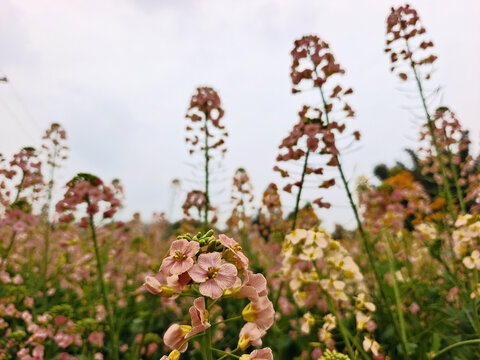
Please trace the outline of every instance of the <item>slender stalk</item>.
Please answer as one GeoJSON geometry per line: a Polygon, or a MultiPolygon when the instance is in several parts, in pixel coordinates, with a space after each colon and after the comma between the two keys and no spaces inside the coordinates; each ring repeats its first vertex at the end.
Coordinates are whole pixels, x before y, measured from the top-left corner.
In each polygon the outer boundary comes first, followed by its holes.
{"type": "Polygon", "coordinates": [[[472,340],[467,340],[458,342],[454,344],[448,346],[442,349],[438,352],[431,356],[431,359],[433,359],[444,353],[449,351],[454,348],[461,346],[475,344],[480,344],[480,339],[470,339],[472,340]]]}
{"type": "MultiPolygon", "coordinates": [[[[472,307],[473,317],[475,325],[474,327],[477,334],[478,335],[480,335],[480,320],[478,312],[478,303],[476,298],[472,298],[474,299],[471,299],[472,303],[472,307]]],[[[472,292],[476,291],[476,287],[479,282],[478,270],[474,267],[473,272],[472,292]]]]}
{"type": "Polygon", "coordinates": [[[22,190],[23,185],[25,177],[25,172],[22,171],[22,177],[19,185],[18,186],[17,192],[15,197],[14,202],[18,201],[20,194],[22,190]]]}
{"type": "MultiPolygon", "coordinates": [[[[229,353],[228,352],[224,352],[224,355],[223,355],[217,360],[221,360],[227,357],[227,356],[231,356],[236,358],[240,358],[236,355],[234,355],[235,352],[239,350],[238,346],[237,348],[233,350],[229,353]]],[[[214,349],[213,350],[218,352],[222,350],[214,349]]]]}
{"type": "MultiPolygon", "coordinates": [[[[377,281],[379,286],[380,291],[386,303],[387,303],[386,298],[382,286],[382,281],[375,264],[375,260],[373,256],[373,252],[371,248],[369,243],[367,234],[364,229],[359,215],[357,207],[353,199],[353,196],[351,191],[342,166],[340,159],[338,155],[334,155],[337,161],[337,167],[349,201],[350,206],[354,214],[357,225],[358,230],[361,236],[362,242],[368,257],[371,266],[374,272],[377,281]]],[[[328,107],[325,98],[322,87],[319,88],[325,114],[326,121],[328,125],[330,124],[328,107]]]]}
{"type": "Polygon", "coordinates": [[[43,260],[42,274],[43,284],[43,306],[46,311],[48,306],[47,285],[48,281],[47,277],[49,248],[51,227],[50,220],[50,211],[51,207],[52,197],[54,182],[54,173],[56,165],[57,149],[57,144],[54,144],[53,153],[53,157],[51,165],[50,174],[50,178],[48,190],[47,201],[47,207],[45,210],[45,214],[44,218],[45,224],[44,243],[43,260]]]}
{"type": "Polygon", "coordinates": [[[303,166],[301,178],[299,188],[296,199],[295,210],[294,208],[293,220],[291,229],[292,231],[295,229],[296,225],[297,216],[299,208],[301,196],[302,191],[304,183],[304,178],[305,178],[308,161],[310,150],[307,150],[306,155],[305,153],[305,158],[303,166]]]}
{"type": "Polygon", "coordinates": [[[141,350],[145,342],[145,336],[147,332],[147,330],[151,328],[154,317],[154,312],[156,311],[157,303],[157,297],[155,297],[152,302],[153,302],[151,309],[148,314],[148,321],[147,319],[143,319],[143,324],[142,335],[139,346],[138,346],[136,354],[138,359],[142,358],[141,357],[141,350]]]}
{"type": "MultiPolygon", "coordinates": [[[[432,140],[437,156],[441,173],[443,180],[443,185],[448,204],[449,204],[449,211],[453,221],[454,221],[456,217],[455,214],[452,195],[450,189],[449,181],[446,172],[444,163],[439,148],[437,139],[434,131],[433,124],[426,102],[421,81],[418,74],[414,61],[411,58],[410,65],[414,74],[417,86],[422,103],[425,114],[426,115],[427,123],[432,140]]],[[[407,39],[405,40],[408,53],[411,53],[409,44],[407,39]]]]}
{"type": "Polygon", "coordinates": [[[355,352],[350,341],[350,339],[351,335],[350,335],[348,330],[344,325],[342,320],[339,316],[337,312],[334,304],[332,300],[328,294],[327,297],[327,301],[329,309],[329,310],[335,317],[341,333],[347,347],[348,352],[351,359],[355,359],[355,352]]]}
{"type": "Polygon", "coordinates": [[[205,201],[204,224],[204,231],[208,231],[208,212],[210,203],[209,192],[209,146],[208,139],[209,135],[208,130],[208,113],[205,111],[204,133],[205,137],[205,201]]]}
{"type": "MultiPolygon", "coordinates": [[[[364,229],[359,214],[358,209],[353,199],[353,195],[351,191],[340,160],[339,154],[334,155],[337,162],[337,167],[349,201],[350,206],[353,212],[357,224],[357,228],[360,234],[363,246],[372,269],[380,292],[381,298],[383,301],[382,307],[388,309],[387,313],[389,314],[394,325],[396,331],[399,331],[395,325],[394,317],[389,308],[387,296],[383,288],[383,284],[381,276],[377,268],[375,260],[373,256],[374,252],[369,241],[367,233],[364,229]]],[[[330,123],[328,106],[322,88],[319,87],[322,102],[325,114],[326,122],[328,126],[330,123]]],[[[314,73],[318,76],[316,68],[314,73]]]]}
{"type": "Polygon", "coordinates": [[[14,232],[12,233],[8,247],[7,247],[3,256],[3,260],[5,260],[6,261],[13,246],[16,236],[17,232],[16,231],[12,231],[14,232]]]}
{"type": "Polygon", "coordinates": [[[238,315],[240,316],[231,317],[233,318],[226,319],[222,321],[217,322],[211,325],[217,326],[215,325],[217,325],[226,323],[231,321],[238,320],[242,318],[242,315],[238,315]]]}
{"type": "MultiPolygon", "coordinates": [[[[345,326],[336,309],[336,307],[332,298],[328,292],[321,289],[325,294],[327,299],[327,303],[329,310],[335,317],[340,331],[347,347],[349,355],[352,360],[356,358],[355,352],[352,345],[351,341],[353,341],[357,350],[361,352],[365,359],[370,359],[370,357],[366,354],[361,345],[359,345],[355,338],[345,326]]],[[[315,269],[319,279],[322,277],[321,273],[316,263],[313,260],[312,263],[315,269]]]]}
{"type": "MultiPolygon", "coordinates": [[[[89,214],[89,223],[93,241],[97,265],[98,275],[98,280],[102,295],[104,305],[106,312],[109,325],[109,332],[111,343],[111,351],[112,359],[117,360],[119,359],[117,338],[115,330],[115,326],[111,311],[110,303],[109,302],[105,284],[104,277],[103,265],[99,249],[94,223],[93,216],[89,214]]],[[[87,197],[87,203],[90,207],[90,202],[87,197]]]]}
{"type": "Polygon", "coordinates": [[[460,208],[462,213],[466,213],[466,208],[462,190],[459,182],[459,178],[458,174],[457,169],[453,161],[453,157],[452,152],[448,146],[447,151],[448,149],[448,155],[449,159],[450,169],[452,173],[455,185],[457,198],[459,203],[460,208]]]}
{"type": "Polygon", "coordinates": [[[396,269],[390,239],[388,233],[389,232],[385,232],[386,243],[387,247],[387,253],[389,265],[390,272],[392,276],[392,280],[397,313],[399,324],[402,345],[404,352],[404,358],[409,360],[408,349],[408,345],[405,324],[404,316],[401,302],[400,293],[395,273],[396,269]]]}
{"type": "Polygon", "coordinates": [[[236,355],[235,355],[231,352],[229,353],[219,349],[213,348],[211,348],[212,350],[221,354],[222,354],[222,358],[221,356],[218,360],[225,358],[226,356],[230,356],[235,358],[240,359],[240,357],[236,355]]]}

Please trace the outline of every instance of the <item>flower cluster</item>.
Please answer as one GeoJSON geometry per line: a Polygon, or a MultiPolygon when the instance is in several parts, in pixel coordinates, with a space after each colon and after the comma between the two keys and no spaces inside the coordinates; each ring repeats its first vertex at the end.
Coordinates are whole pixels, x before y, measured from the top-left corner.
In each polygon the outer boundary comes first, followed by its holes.
{"type": "Polygon", "coordinates": [[[431,120],[430,124],[425,123],[420,134],[420,140],[423,144],[418,150],[422,174],[428,176],[432,176],[438,184],[443,184],[443,178],[440,170],[439,157],[441,157],[444,164],[450,164],[450,168],[445,168],[447,178],[454,180],[455,176],[463,187],[467,182],[466,178],[470,169],[471,172],[472,157],[468,153],[470,141],[468,137],[468,132],[463,129],[455,114],[446,107],[442,107],[437,109],[431,120]],[[438,154],[434,152],[435,146],[438,150],[438,154]]]}
{"type": "Polygon", "coordinates": [[[480,270],[480,216],[476,215],[467,214],[465,215],[460,215],[455,224],[455,229],[452,234],[454,250],[457,258],[462,259],[464,266],[468,269],[475,269],[480,270]]]}
{"type": "MultiPolygon", "coordinates": [[[[200,190],[194,190],[187,193],[186,199],[182,205],[183,212],[185,216],[189,219],[195,218],[195,215],[191,213],[193,209],[197,211],[196,215],[198,220],[201,220],[204,213],[205,213],[207,205],[205,193],[200,190]]],[[[217,220],[216,214],[208,221],[211,223],[215,223],[217,220]]],[[[209,203],[208,208],[209,211],[214,211],[217,209],[209,203]]]]}
{"type": "MultiPolygon", "coordinates": [[[[323,167],[312,167],[308,165],[308,160],[309,154],[318,151],[322,154],[331,154],[332,158],[328,165],[334,164],[338,151],[335,146],[334,137],[332,129],[337,128],[337,123],[330,124],[334,126],[328,126],[322,122],[322,113],[321,109],[305,106],[299,113],[299,121],[293,128],[289,135],[284,139],[279,147],[280,150],[286,150],[278,155],[276,161],[281,162],[304,161],[304,175],[301,180],[285,185],[283,190],[290,193],[293,187],[303,187],[306,175],[322,175],[324,171],[323,167]],[[319,146],[322,141],[323,147],[319,146]]],[[[322,182],[320,188],[328,188],[335,185],[335,180],[332,178],[322,182]]],[[[275,165],[274,170],[280,172],[282,177],[290,177],[290,172],[275,165]]],[[[330,203],[324,203],[321,198],[312,201],[321,207],[330,207],[330,203]]],[[[343,129],[338,130],[343,131],[343,129]]]]}
{"type": "Polygon", "coordinates": [[[312,82],[314,87],[320,87],[326,82],[328,78],[335,74],[344,74],[345,72],[337,62],[327,43],[314,35],[310,35],[294,41],[294,48],[291,52],[293,59],[290,76],[293,84],[292,92],[295,93],[301,91],[299,86],[303,81],[312,82]]]}
{"type": "MultiPolygon", "coordinates": [[[[245,351],[250,345],[261,346],[261,339],[274,322],[274,313],[273,305],[268,298],[268,292],[266,280],[263,275],[253,273],[248,269],[249,261],[242,251],[241,246],[233,239],[221,234],[218,238],[213,236],[213,230],[203,235],[199,234],[192,236],[188,234],[179,238],[172,243],[160,267],[158,274],[146,277],[144,286],[151,293],[165,297],[170,297],[179,295],[196,297],[189,310],[191,324],[174,324],[169,327],[164,336],[164,343],[173,350],[169,359],[176,358],[187,349],[189,340],[199,336],[207,337],[211,341],[209,329],[216,324],[215,319],[210,317],[209,310],[213,304],[227,298],[248,299],[249,303],[244,308],[241,316],[246,322],[240,331],[237,347],[235,351],[245,351]]],[[[250,359],[272,359],[271,349],[256,350],[250,354],[250,359]],[[265,357],[264,353],[269,355],[265,357]]],[[[211,352],[210,348],[204,349],[211,352]]],[[[204,346],[210,347],[210,343],[204,346]]],[[[242,355],[244,359],[249,357],[242,355]]]]}
{"type": "MultiPolygon", "coordinates": [[[[18,178],[18,182],[16,186],[16,196],[10,201],[15,202],[21,199],[28,200],[32,202],[38,199],[39,194],[42,189],[43,183],[43,176],[41,170],[41,162],[35,149],[31,147],[26,147],[14,155],[9,164],[11,169],[3,169],[2,174],[7,179],[13,179],[16,175],[18,178]]],[[[3,200],[8,202],[8,197],[3,200]]]]}
{"type": "MultiPolygon", "coordinates": [[[[297,305],[312,308],[317,304],[319,298],[327,298],[328,308],[331,313],[323,317],[322,325],[319,329],[319,340],[328,347],[333,344],[332,331],[337,327],[340,320],[336,307],[342,308],[346,311],[350,310],[355,318],[357,331],[366,331],[364,338],[364,349],[378,356],[379,350],[379,344],[373,339],[373,332],[376,326],[372,319],[372,314],[375,310],[375,305],[367,299],[367,287],[360,269],[344,247],[324,230],[315,228],[311,230],[296,229],[286,236],[283,249],[284,257],[282,270],[287,279],[297,305]]],[[[310,328],[317,322],[308,312],[302,322],[303,332],[310,332],[310,328]]],[[[324,309],[324,305],[319,305],[324,309]]]]}
{"type": "Polygon", "coordinates": [[[89,221],[89,217],[101,212],[104,219],[113,217],[113,216],[121,205],[121,203],[118,197],[122,190],[118,181],[113,181],[111,186],[106,185],[101,179],[91,174],[80,173],[67,183],[67,190],[64,195],[64,198],[56,204],[56,211],[63,214],[60,218],[60,222],[72,222],[75,218],[74,213],[81,204],[85,204],[87,216],[82,217],[79,224],[83,227],[88,226],[89,221]]]}
{"type": "Polygon", "coordinates": [[[392,8],[387,20],[387,36],[385,52],[390,53],[390,60],[392,64],[391,71],[396,71],[400,79],[406,81],[409,77],[408,73],[408,68],[415,68],[416,72],[409,76],[417,76],[422,79],[428,80],[431,75],[431,66],[437,58],[435,55],[431,54],[430,49],[434,46],[432,41],[425,38],[426,30],[422,25],[417,11],[408,5],[392,8]]]}
{"type": "Polygon", "coordinates": [[[66,152],[69,148],[64,143],[67,137],[65,129],[60,124],[56,123],[52,123],[50,127],[46,131],[42,139],[46,142],[42,145],[42,149],[47,152],[48,157],[47,162],[50,165],[54,167],[58,166],[58,162],[67,159],[67,155],[66,152]]]}
{"type": "Polygon", "coordinates": [[[192,96],[186,117],[192,121],[186,127],[187,132],[191,133],[191,136],[186,138],[186,142],[190,145],[189,153],[191,154],[199,150],[204,152],[207,145],[209,149],[217,149],[223,153],[227,150],[224,145],[228,133],[225,130],[225,128],[221,123],[224,113],[218,93],[212,87],[200,87],[196,89],[196,93],[192,96]],[[196,127],[199,127],[199,131],[196,135],[196,127]],[[213,127],[209,127],[210,123],[213,127]],[[201,137],[203,133],[203,140],[201,137]]]}
{"type": "Polygon", "coordinates": [[[236,229],[244,231],[251,214],[254,211],[253,202],[254,197],[253,192],[253,187],[248,174],[244,168],[238,168],[235,172],[233,179],[233,184],[232,188],[231,201],[233,205],[232,213],[227,221],[227,225],[232,229],[236,229]]]}
{"type": "MultiPolygon", "coordinates": [[[[306,176],[310,174],[322,175],[324,171],[322,166],[309,167],[309,158],[315,154],[326,155],[330,157],[326,164],[328,166],[339,166],[339,150],[337,146],[337,136],[344,133],[346,125],[338,120],[333,119],[333,115],[343,114],[342,119],[355,116],[354,111],[344,98],[353,92],[352,88],[345,89],[340,85],[332,85],[331,76],[340,75],[346,73],[337,62],[327,43],[314,34],[295,41],[294,48],[291,53],[293,59],[291,68],[292,92],[296,94],[306,87],[318,89],[321,99],[322,107],[304,106],[299,113],[300,119],[287,137],[283,141],[279,148],[287,150],[277,157],[277,161],[296,161],[303,160],[303,168],[301,177],[298,181],[285,185],[284,190],[291,193],[293,186],[298,186],[297,204],[295,214],[298,210],[298,204],[306,176]]],[[[333,177],[320,182],[319,188],[327,188],[336,184],[333,177]]],[[[317,197],[313,202],[321,208],[329,208],[330,204],[317,197]]],[[[275,166],[274,170],[279,172],[284,177],[289,177],[290,173],[286,169],[275,166]]],[[[359,131],[353,131],[354,142],[360,139],[359,131]]]]}
{"type": "Polygon", "coordinates": [[[360,206],[363,213],[364,223],[369,230],[374,234],[378,234],[383,228],[388,228],[396,232],[401,231],[407,223],[418,223],[426,214],[430,213],[430,199],[428,195],[421,184],[415,180],[410,172],[404,170],[396,174],[385,179],[380,186],[375,187],[368,184],[368,182],[362,184],[357,188],[359,196],[360,206]]]}
{"type": "MultiPolygon", "coordinates": [[[[103,348],[103,333],[94,319],[84,319],[75,323],[69,318],[73,310],[69,305],[56,305],[48,312],[33,316],[33,299],[26,296],[20,311],[13,303],[6,305],[0,303],[0,329],[3,333],[0,343],[0,359],[9,359],[4,355],[14,350],[17,358],[21,360],[41,360],[46,358],[46,348],[56,347],[59,354],[57,359],[64,360],[74,360],[79,358],[67,354],[70,349],[81,347],[88,343],[96,350],[103,348]]],[[[103,360],[103,354],[97,351],[94,355],[94,359],[103,360]]]]}
{"type": "Polygon", "coordinates": [[[269,240],[270,235],[284,230],[285,224],[283,217],[283,213],[281,199],[279,194],[277,185],[274,183],[270,183],[265,190],[262,196],[262,205],[259,211],[259,230],[260,234],[264,239],[269,240]]]}

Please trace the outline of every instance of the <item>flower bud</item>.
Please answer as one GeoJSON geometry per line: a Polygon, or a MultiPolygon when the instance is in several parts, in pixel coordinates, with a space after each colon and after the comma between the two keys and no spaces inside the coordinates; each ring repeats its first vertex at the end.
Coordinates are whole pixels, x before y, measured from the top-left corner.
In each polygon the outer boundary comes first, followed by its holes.
{"type": "Polygon", "coordinates": [[[168,359],[173,360],[178,360],[180,357],[180,352],[178,350],[174,350],[168,355],[168,359]]]}
{"type": "Polygon", "coordinates": [[[170,297],[174,294],[174,290],[171,286],[163,285],[153,276],[147,276],[145,279],[144,287],[151,293],[155,295],[159,295],[163,297],[170,297]]]}
{"type": "Polygon", "coordinates": [[[249,347],[250,343],[250,337],[248,337],[244,335],[242,335],[239,339],[237,346],[239,348],[243,351],[247,348],[249,347]]]}

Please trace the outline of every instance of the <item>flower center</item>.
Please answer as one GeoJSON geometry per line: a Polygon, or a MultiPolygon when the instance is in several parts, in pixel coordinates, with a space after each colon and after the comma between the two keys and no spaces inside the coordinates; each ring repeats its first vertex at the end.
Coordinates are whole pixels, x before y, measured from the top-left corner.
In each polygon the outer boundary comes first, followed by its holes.
{"type": "Polygon", "coordinates": [[[216,277],[218,273],[219,267],[209,267],[208,271],[207,272],[207,279],[212,279],[216,277]]]}
{"type": "Polygon", "coordinates": [[[242,247],[237,243],[231,248],[236,252],[242,251],[242,247]]]}
{"type": "Polygon", "coordinates": [[[178,262],[180,262],[188,257],[179,250],[175,250],[175,252],[173,256],[172,254],[173,259],[174,259],[178,262]]]}

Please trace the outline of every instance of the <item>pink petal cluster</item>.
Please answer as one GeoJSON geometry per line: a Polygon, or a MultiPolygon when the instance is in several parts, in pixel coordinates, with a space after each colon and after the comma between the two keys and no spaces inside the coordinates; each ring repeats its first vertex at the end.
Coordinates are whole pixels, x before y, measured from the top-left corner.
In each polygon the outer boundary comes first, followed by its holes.
{"type": "Polygon", "coordinates": [[[116,212],[121,205],[119,196],[123,191],[118,181],[113,181],[111,186],[106,185],[101,179],[93,175],[87,174],[79,174],[67,183],[67,190],[64,195],[63,199],[56,204],[56,211],[61,214],[60,222],[70,222],[75,219],[74,212],[80,204],[87,204],[86,215],[81,220],[81,226],[85,227],[88,226],[89,217],[99,213],[101,208],[107,208],[101,211],[103,218],[111,218],[116,212]]]}
{"type": "Polygon", "coordinates": [[[200,283],[199,290],[202,295],[210,297],[214,299],[220,298],[223,294],[223,290],[228,289],[235,284],[237,273],[237,268],[232,263],[222,262],[221,254],[217,252],[202,254],[198,257],[197,265],[196,263],[188,272],[193,281],[200,283]]]}

